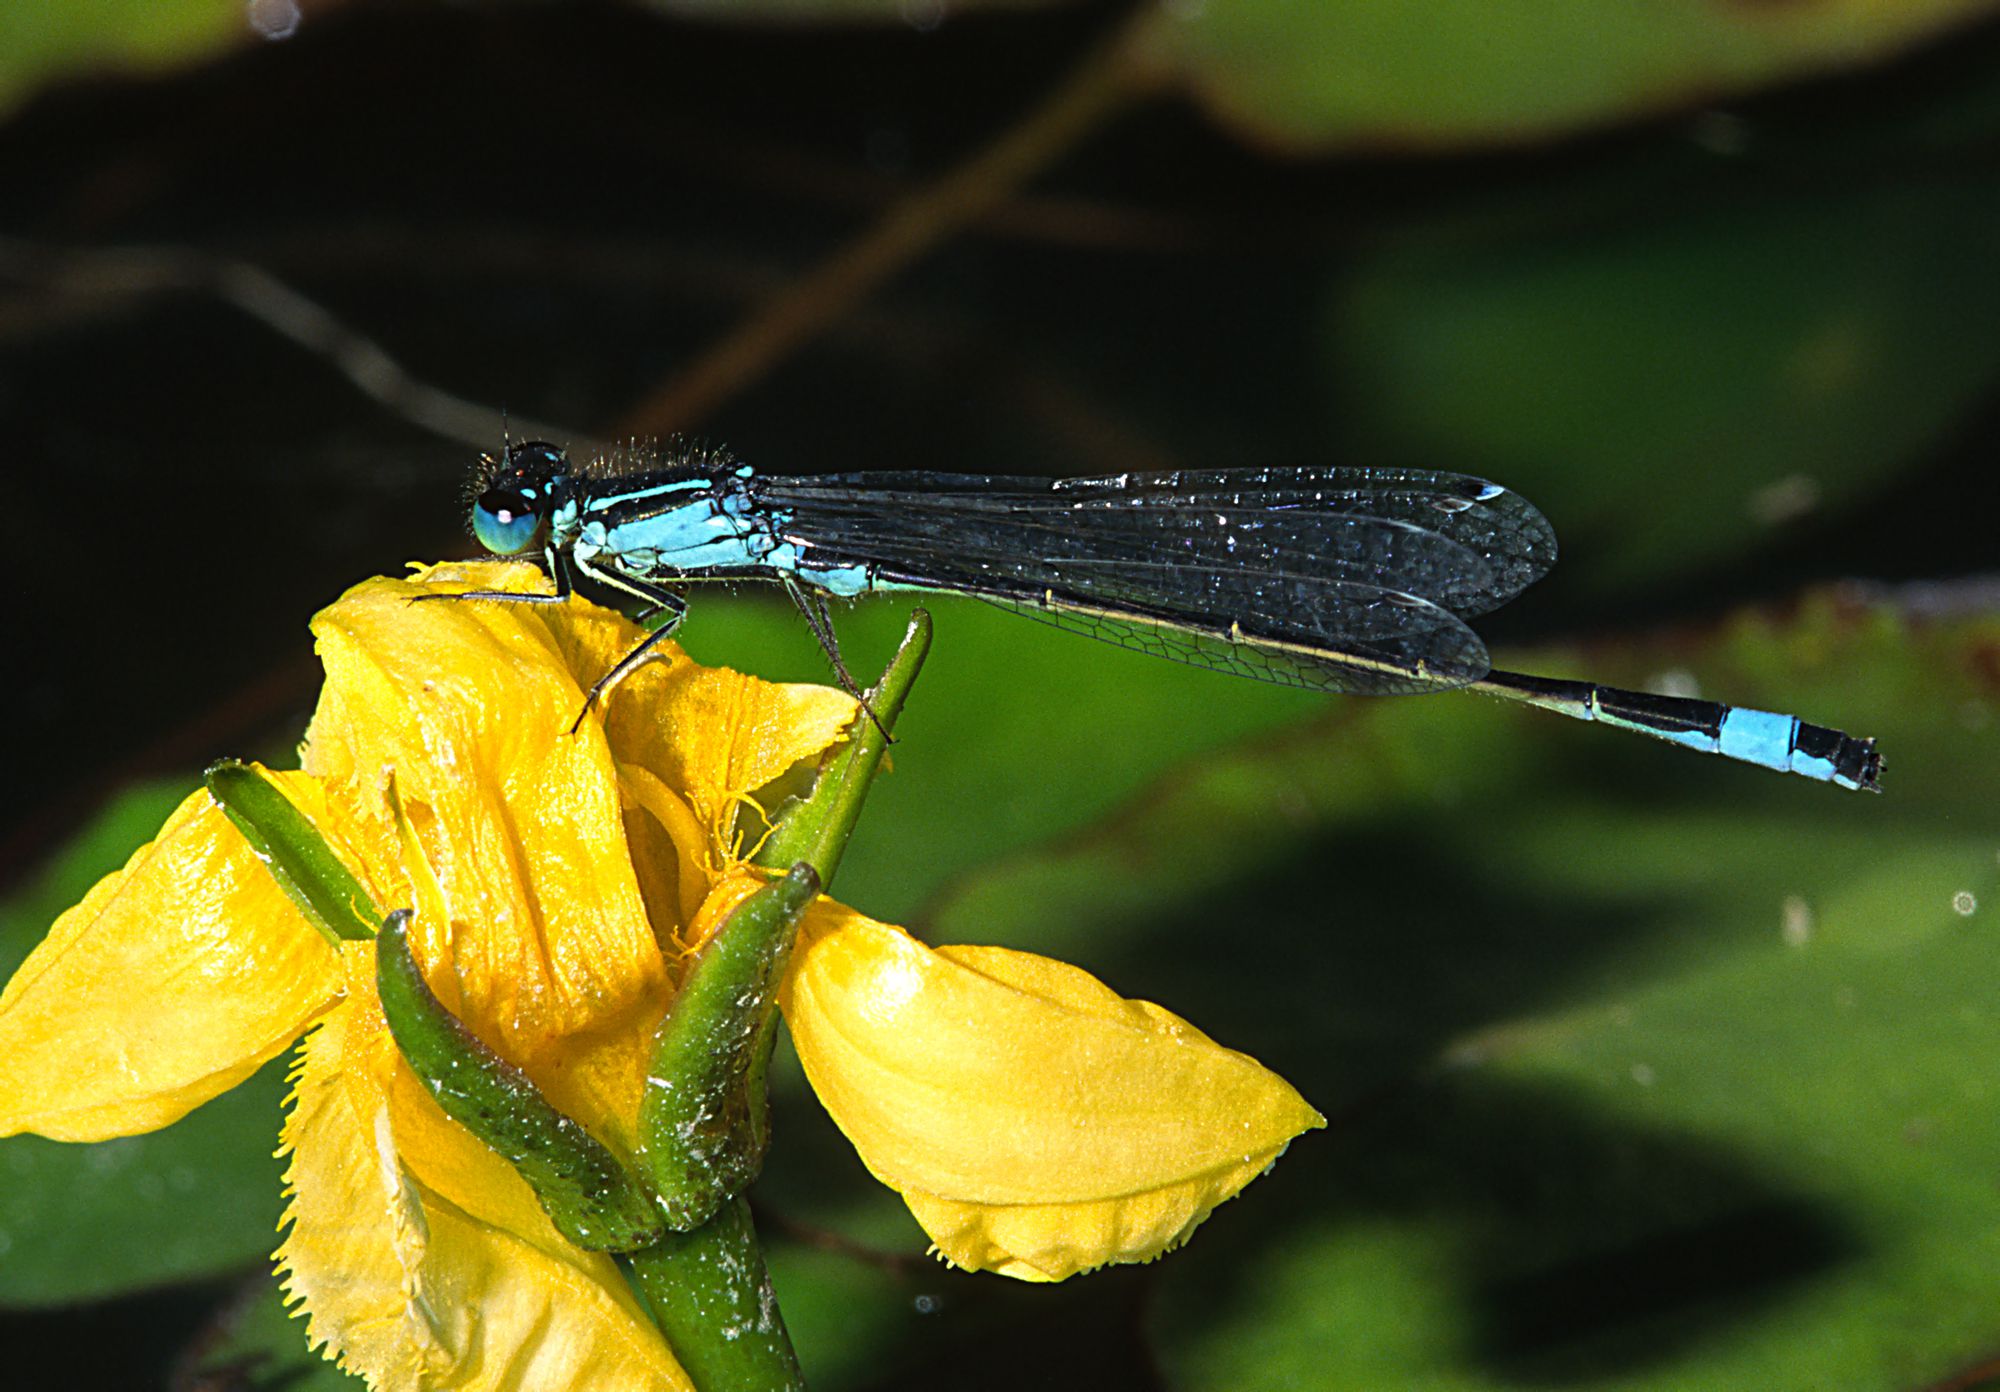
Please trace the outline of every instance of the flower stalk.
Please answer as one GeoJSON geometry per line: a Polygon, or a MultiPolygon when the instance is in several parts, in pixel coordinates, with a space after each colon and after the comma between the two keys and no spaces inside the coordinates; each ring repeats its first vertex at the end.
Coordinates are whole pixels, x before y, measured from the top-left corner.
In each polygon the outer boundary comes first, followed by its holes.
{"type": "Polygon", "coordinates": [[[655,1321],[699,1392],[796,1392],[806,1384],[773,1293],[748,1204],[740,1195],[727,1201],[709,1222],[688,1233],[669,1232],[659,1243],[622,1259],[627,1275],[646,1300],[655,1321]]]}

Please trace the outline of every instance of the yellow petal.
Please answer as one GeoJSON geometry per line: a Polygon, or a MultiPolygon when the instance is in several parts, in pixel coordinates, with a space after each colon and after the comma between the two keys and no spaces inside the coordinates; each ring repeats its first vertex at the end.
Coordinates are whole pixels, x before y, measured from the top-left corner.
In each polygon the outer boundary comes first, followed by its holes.
{"type": "Polygon", "coordinates": [[[1267,1170],[1282,1149],[1236,1166],[1112,1201],[1041,1205],[990,1205],[955,1201],[912,1190],[902,1191],[905,1201],[942,1256],[955,1265],[1034,1282],[1059,1281],[1109,1262],[1147,1261],[1182,1244],[1213,1210],[1267,1170]]]}
{"type": "MultiPolygon", "coordinates": [[[[278,1253],[288,1293],[303,1303],[311,1342],[377,1387],[494,1392],[536,1392],[605,1387],[655,1392],[687,1392],[692,1386],[609,1258],[570,1247],[553,1231],[525,1185],[506,1163],[442,1116],[415,1083],[383,1089],[379,1020],[359,1001],[334,1011],[307,1042],[285,1135],[292,1200],[286,1216],[292,1227],[278,1253]]],[[[359,980],[373,945],[354,945],[359,980]]]]}
{"type": "Polygon", "coordinates": [[[664,1009],[671,987],[627,848],[623,791],[599,721],[587,719],[571,733],[596,670],[575,670],[638,639],[638,630],[616,614],[578,601],[557,607],[480,601],[412,602],[434,588],[498,588],[538,580],[531,567],[489,565],[438,568],[425,585],[393,580],[365,581],[316,618],[314,626],[328,681],[309,734],[306,765],[388,816],[382,785],[391,772],[429,875],[434,875],[447,914],[421,913],[412,925],[412,948],[442,1002],[503,1054],[530,1072],[558,1106],[585,1121],[633,1110],[642,1066],[624,1049],[611,1067],[599,1055],[603,1040],[641,1035],[664,1009]]]}
{"type": "MultiPolygon", "coordinates": [[[[96,1140],[157,1129],[240,1082],[283,1049],[338,997],[342,982],[335,951],[293,906],[204,790],[188,797],[151,841],[59,918],[0,995],[0,1136],[29,1131],[64,1141],[96,1140]]],[[[323,824],[329,815],[319,787],[301,774],[270,773],[307,814],[323,824]]]]}
{"type": "Polygon", "coordinates": [[[1105,1262],[1147,1260],[1179,1241],[1216,1206],[1269,1166],[1294,1136],[1324,1121],[1288,1084],[1243,1054],[1219,1046],[1181,1019],[1150,1003],[1123,999],[1085,972],[1048,959],[991,947],[926,948],[901,931],[824,901],[811,912],[782,1000],[799,1055],[820,1098],[876,1176],[901,1192],[944,1253],[958,1263],[1036,1279],[1057,1279],[1105,1262]]]}
{"type": "Polygon", "coordinates": [[[443,904],[445,913],[421,912],[412,924],[412,949],[441,1001],[498,1051],[530,1073],[557,1106],[617,1144],[629,1144],[645,1063],[644,1040],[668,1004],[681,932],[735,849],[726,838],[742,796],[838,739],[856,710],[851,698],[818,687],[786,687],[696,666],[672,645],[612,690],[605,719],[579,718],[588,687],[646,636],[623,616],[576,599],[558,606],[494,601],[416,602],[421,595],[472,588],[547,592],[547,581],[530,566],[491,564],[434,567],[414,581],[373,580],[356,587],[314,621],[328,680],[307,743],[307,768],[328,780],[357,821],[389,816],[383,789],[391,773],[421,858],[421,871],[393,902],[443,904]]]}
{"type": "Polygon", "coordinates": [[[640,815],[627,818],[628,837],[633,847],[635,866],[656,878],[658,885],[649,892],[645,878],[640,881],[662,950],[684,951],[693,945],[683,930],[692,923],[722,871],[718,847],[710,846],[707,833],[688,805],[661,779],[643,766],[620,764],[621,780],[640,815]]]}
{"type": "Polygon", "coordinates": [[[778,778],[797,762],[817,756],[845,735],[858,713],[857,703],[843,692],[814,684],[774,684],[724,668],[706,668],[685,659],[647,669],[660,684],[646,695],[647,705],[614,706],[610,722],[612,740],[622,759],[651,769],[676,790],[719,841],[733,823],[740,799],[778,778]]]}

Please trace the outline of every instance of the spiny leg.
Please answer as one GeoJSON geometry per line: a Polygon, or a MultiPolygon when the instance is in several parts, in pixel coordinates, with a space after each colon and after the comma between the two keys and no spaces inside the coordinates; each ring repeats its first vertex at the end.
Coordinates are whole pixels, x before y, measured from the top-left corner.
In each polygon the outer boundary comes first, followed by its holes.
{"type": "Polygon", "coordinates": [[[584,717],[618,683],[656,655],[653,649],[677,630],[686,613],[687,601],[675,592],[592,567],[586,561],[576,559],[578,569],[595,581],[645,602],[648,606],[647,614],[665,613],[665,620],[627,653],[594,683],[570,728],[572,734],[579,728],[584,717]]]}
{"type": "Polygon", "coordinates": [[[783,577],[782,582],[787,593],[806,620],[810,630],[832,665],[842,689],[853,697],[887,740],[893,742],[893,737],[873,710],[865,693],[851,675],[841,655],[834,626],[821,598],[789,577],[783,577]]]}
{"type": "MultiPolygon", "coordinates": [[[[460,592],[431,592],[411,597],[411,603],[429,600],[478,600],[538,604],[561,604],[567,602],[572,592],[571,580],[558,552],[552,550],[545,554],[544,567],[556,586],[553,594],[492,590],[479,590],[460,592]]],[[[515,558],[514,563],[534,564],[529,558],[515,558]]]]}

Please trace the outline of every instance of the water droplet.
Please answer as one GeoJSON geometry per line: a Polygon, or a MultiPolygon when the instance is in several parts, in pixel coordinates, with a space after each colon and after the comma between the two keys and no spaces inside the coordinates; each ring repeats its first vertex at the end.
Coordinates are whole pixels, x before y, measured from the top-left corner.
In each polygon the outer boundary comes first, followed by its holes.
{"type": "Polygon", "coordinates": [[[282,41],[295,36],[301,22],[302,14],[295,0],[247,0],[245,11],[246,21],[252,31],[267,41],[282,41]]]}
{"type": "Polygon", "coordinates": [[[946,17],[945,6],[942,0],[901,0],[901,17],[908,26],[920,33],[931,33],[940,27],[946,17]]]}
{"type": "Polygon", "coordinates": [[[1970,890],[1961,890],[1954,894],[1952,901],[1952,908],[1961,916],[1970,916],[1977,910],[1977,903],[1975,895],[1970,890]]]}
{"type": "Polygon", "coordinates": [[[1802,947],[1810,941],[1814,925],[1811,907],[1802,895],[1789,895],[1784,898],[1781,914],[1781,940],[1789,947],[1802,947]]]}
{"type": "Polygon", "coordinates": [[[1751,125],[1745,118],[1728,111],[1711,109],[1696,113],[1689,122],[1688,133],[1694,144],[1712,154],[1724,157],[1740,156],[1749,148],[1752,130],[1751,125]]]}
{"type": "Polygon", "coordinates": [[[1698,700],[1701,694],[1700,684],[1694,673],[1685,668],[1672,668],[1653,674],[1648,681],[1649,688],[1664,695],[1698,700]]]}
{"type": "Polygon", "coordinates": [[[1630,1074],[1633,1082],[1642,1087],[1650,1087],[1656,1082],[1656,1074],[1652,1067],[1643,1063],[1636,1063],[1631,1066],[1630,1074]]]}
{"type": "Polygon", "coordinates": [[[1748,502],[1748,510],[1753,520],[1765,526],[1778,526],[1807,515],[1817,509],[1821,496],[1820,484],[1810,476],[1794,473],[1774,481],[1753,493],[1748,502]]]}

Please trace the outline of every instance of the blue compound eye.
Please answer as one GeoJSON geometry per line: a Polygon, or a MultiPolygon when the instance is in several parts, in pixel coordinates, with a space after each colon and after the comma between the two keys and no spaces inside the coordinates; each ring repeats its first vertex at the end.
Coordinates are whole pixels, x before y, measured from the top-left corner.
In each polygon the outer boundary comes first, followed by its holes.
{"type": "Polygon", "coordinates": [[[489,489],[480,495],[473,508],[472,529],[476,540],[490,553],[503,556],[519,555],[535,547],[542,533],[545,520],[538,507],[539,492],[503,486],[489,489]]]}

